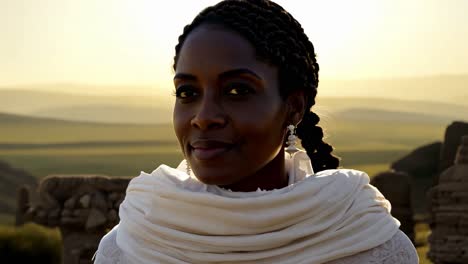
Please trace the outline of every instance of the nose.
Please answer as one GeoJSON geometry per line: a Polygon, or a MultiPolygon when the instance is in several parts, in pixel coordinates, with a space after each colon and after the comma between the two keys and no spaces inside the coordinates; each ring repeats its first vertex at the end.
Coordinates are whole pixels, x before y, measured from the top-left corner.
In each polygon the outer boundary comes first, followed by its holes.
{"type": "Polygon", "coordinates": [[[221,128],[225,126],[227,122],[227,117],[225,112],[221,104],[217,98],[205,96],[200,102],[197,108],[197,111],[191,121],[191,125],[201,130],[205,130],[212,129],[221,128]]]}

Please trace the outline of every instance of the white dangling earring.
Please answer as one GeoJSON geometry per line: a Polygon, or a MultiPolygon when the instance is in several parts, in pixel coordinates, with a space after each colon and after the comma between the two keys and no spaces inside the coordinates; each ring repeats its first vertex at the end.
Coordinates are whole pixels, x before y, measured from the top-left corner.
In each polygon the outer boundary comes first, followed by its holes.
{"type": "Polygon", "coordinates": [[[285,150],[290,156],[291,158],[292,156],[292,155],[300,150],[296,145],[297,144],[296,127],[295,125],[291,124],[292,125],[288,125],[287,130],[288,128],[289,134],[288,139],[286,143],[288,145],[285,150]]]}
{"type": "Polygon", "coordinates": [[[289,184],[293,184],[297,180],[305,177],[308,175],[314,174],[312,167],[311,162],[306,152],[300,149],[296,146],[297,142],[296,130],[296,126],[291,124],[287,128],[289,132],[288,139],[286,143],[288,146],[284,149],[289,155],[289,159],[290,169],[288,173],[289,177],[289,184]]]}
{"type": "Polygon", "coordinates": [[[189,175],[191,175],[191,171],[190,164],[189,165],[188,161],[186,161],[186,171],[187,175],[191,176],[189,175]]]}

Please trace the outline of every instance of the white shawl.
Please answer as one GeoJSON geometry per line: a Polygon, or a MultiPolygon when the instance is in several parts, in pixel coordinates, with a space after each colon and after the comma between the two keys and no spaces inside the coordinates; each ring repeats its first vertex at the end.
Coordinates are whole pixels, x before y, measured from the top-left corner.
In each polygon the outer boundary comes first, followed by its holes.
{"type": "MultiPolygon", "coordinates": [[[[368,175],[359,171],[342,169],[323,171],[307,177],[298,177],[288,186],[279,190],[250,192],[231,192],[215,186],[208,186],[189,176],[183,171],[162,165],[150,174],[142,173],[130,182],[124,202],[120,206],[120,222],[117,232],[117,244],[131,263],[182,263],[203,264],[226,263],[280,263],[285,264],[312,263],[321,264],[373,248],[389,240],[398,230],[399,222],[390,215],[390,204],[377,189],[370,185],[368,175]]],[[[289,164],[290,175],[296,169],[289,164]]]]}

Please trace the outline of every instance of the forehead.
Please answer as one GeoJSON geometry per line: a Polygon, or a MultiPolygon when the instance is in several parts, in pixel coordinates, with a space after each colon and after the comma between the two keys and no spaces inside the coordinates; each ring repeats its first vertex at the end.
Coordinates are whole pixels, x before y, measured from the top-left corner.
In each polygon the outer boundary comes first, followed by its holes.
{"type": "Polygon", "coordinates": [[[192,31],[187,37],[180,51],[176,67],[176,72],[185,73],[215,74],[226,71],[238,68],[247,68],[260,74],[264,73],[266,74],[276,68],[257,59],[254,46],[246,39],[238,33],[220,26],[210,25],[201,25],[192,31]]]}

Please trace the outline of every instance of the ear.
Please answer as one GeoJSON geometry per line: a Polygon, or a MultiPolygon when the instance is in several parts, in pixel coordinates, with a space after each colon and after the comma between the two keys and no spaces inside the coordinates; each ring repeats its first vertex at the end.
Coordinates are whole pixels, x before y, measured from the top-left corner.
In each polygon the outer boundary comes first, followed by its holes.
{"type": "Polygon", "coordinates": [[[306,104],[306,98],[303,90],[297,90],[295,91],[289,95],[286,102],[288,111],[288,118],[287,122],[290,122],[287,124],[292,124],[297,125],[302,119],[304,115],[306,104]]]}

